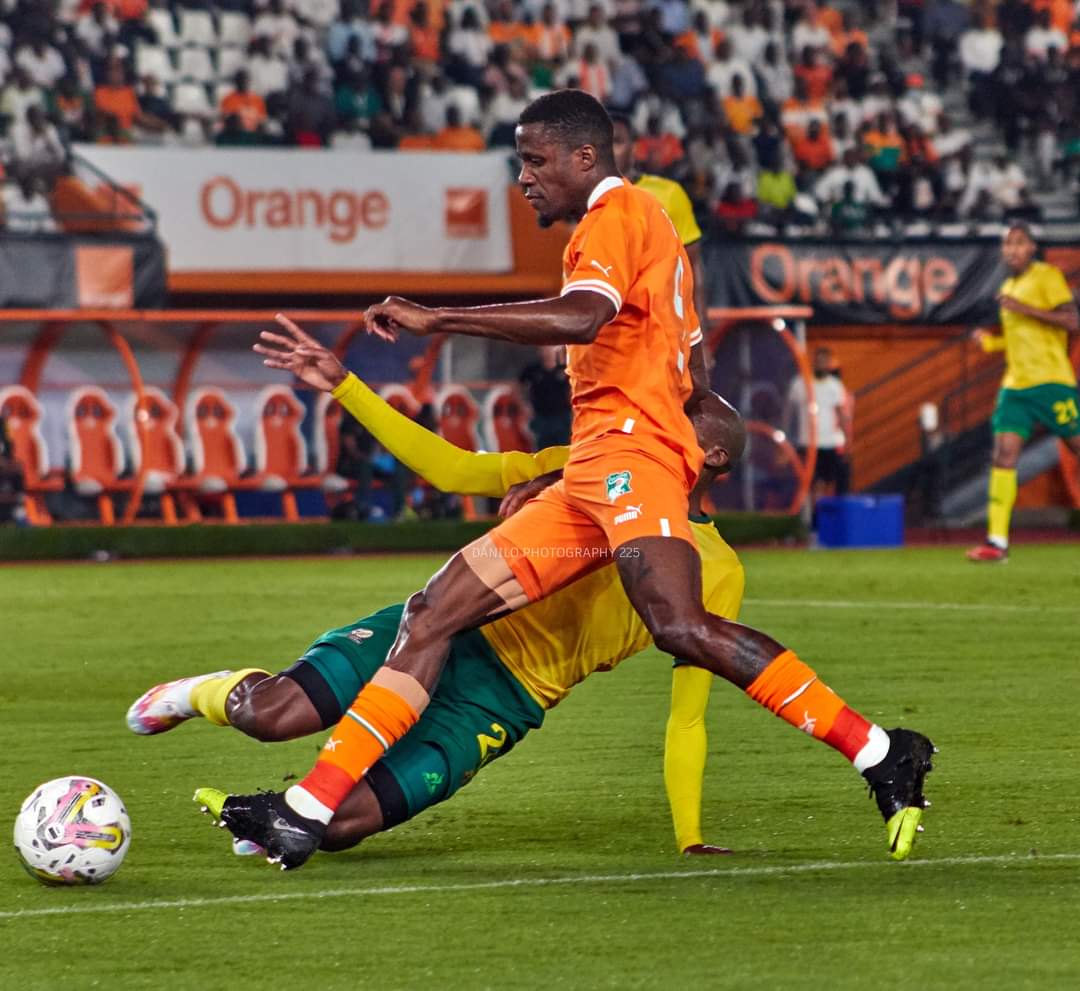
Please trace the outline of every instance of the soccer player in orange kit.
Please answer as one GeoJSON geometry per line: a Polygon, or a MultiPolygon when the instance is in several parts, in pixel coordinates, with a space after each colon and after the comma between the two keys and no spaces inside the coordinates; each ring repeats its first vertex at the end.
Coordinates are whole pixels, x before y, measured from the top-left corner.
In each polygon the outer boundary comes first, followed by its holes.
{"type": "MultiPolygon", "coordinates": [[[[312,772],[285,793],[229,797],[220,817],[236,836],[258,842],[283,869],[299,866],[315,851],[335,810],[367,770],[417,722],[443,669],[453,635],[533,602],[613,560],[627,596],[659,649],[727,679],[782,719],[840,751],[867,780],[886,823],[889,849],[896,860],[909,855],[923,814],[922,785],[934,746],[925,736],[906,729],[882,730],[851,709],[800,659],[769,636],[707,612],[701,597],[701,566],[688,521],[688,495],[704,460],[684,408],[706,389],[691,377],[691,340],[699,332],[689,260],[667,215],[653,197],[621,178],[614,164],[612,122],[598,101],[581,91],[565,90],[539,97],[522,112],[517,132],[521,188],[544,226],[566,219],[578,224],[564,254],[564,282],[560,297],[532,302],[464,308],[429,308],[394,296],[366,311],[367,329],[391,340],[402,330],[415,334],[458,333],[528,344],[566,344],[572,389],[573,427],[569,458],[560,476],[529,482],[531,497],[516,514],[459,552],[407,604],[389,656],[335,727],[312,772]]],[[[279,351],[293,341],[265,331],[257,348],[271,367],[290,368],[279,351]]]]}

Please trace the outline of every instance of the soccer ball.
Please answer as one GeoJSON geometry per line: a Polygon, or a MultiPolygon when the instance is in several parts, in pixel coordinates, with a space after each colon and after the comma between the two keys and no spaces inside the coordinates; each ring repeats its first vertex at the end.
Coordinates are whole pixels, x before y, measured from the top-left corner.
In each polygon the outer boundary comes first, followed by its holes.
{"type": "Polygon", "coordinates": [[[52,780],[37,787],[23,803],[14,826],[14,845],[21,862],[28,873],[44,884],[54,886],[98,884],[114,874],[125,858],[131,839],[131,821],[120,797],[101,781],[83,776],[73,776],[52,780]]]}

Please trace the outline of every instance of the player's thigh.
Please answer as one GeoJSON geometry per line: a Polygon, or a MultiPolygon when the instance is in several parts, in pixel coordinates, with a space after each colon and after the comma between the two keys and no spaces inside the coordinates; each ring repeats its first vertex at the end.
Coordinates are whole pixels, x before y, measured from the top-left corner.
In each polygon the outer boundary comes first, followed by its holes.
{"type": "Polygon", "coordinates": [[[585,512],[571,503],[566,494],[564,482],[560,481],[542,492],[487,535],[502,564],[511,570],[527,601],[535,601],[610,562],[610,547],[602,528],[585,512]]]}
{"type": "Polygon", "coordinates": [[[1039,420],[1036,405],[1032,403],[1028,390],[1001,389],[998,395],[990,423],[994,434],[993,459],[996,467],[1014,467],[1024,444],[1039,420]]]}
{"type": "MultiPolygon", "coordinates": [[[[530,730],[541,726],[545,713],[496,657],[490,645],[478,630],[454,636],[451,651],[435,693],[416,726],[387,752],[377,765],[381,772],[388,772],[401,791],[403,806],[397,813],[387,801],[383,809],[390,825],[410,817],[452,796],[490,762],[508,753],[530,730]]],[[[375,788],[382,804],[385,788],[375,788]]]]}
{"type": "Polygon", "coordinates": [[[300,686],[318,713],[322,728],[333,726],[350,706],[372,673],[382,665],[396,637],[404,606],[396,603],[354,623],[327,631],[311,645],[297,663],[282,673],[300,686]]]}

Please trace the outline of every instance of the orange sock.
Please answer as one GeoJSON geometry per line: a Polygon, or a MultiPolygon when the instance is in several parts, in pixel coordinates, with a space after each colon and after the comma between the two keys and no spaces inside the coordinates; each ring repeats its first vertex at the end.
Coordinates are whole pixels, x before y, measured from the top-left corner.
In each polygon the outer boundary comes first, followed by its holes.
{"type": "Polygon", "coordinates": [[[286,799],[289,805],[306,817],[328,822],[337,808],[368,769],[417,722],[428,701],[427,693],[417,681],[401,672],[382,668],[362,690],[331,733],[314,767],[299,784],[287,790],[286,799]]]}
{"type": "Polygon", "coordinates": [[[861,771],[878,763],[888,751],[888,737],[885,732],[848,707],[843,700],[819,680],[815,672],[789,650],[777,656],[745,690],[751,698],[797,728],[819,739],[840,752],[861,771]]]}

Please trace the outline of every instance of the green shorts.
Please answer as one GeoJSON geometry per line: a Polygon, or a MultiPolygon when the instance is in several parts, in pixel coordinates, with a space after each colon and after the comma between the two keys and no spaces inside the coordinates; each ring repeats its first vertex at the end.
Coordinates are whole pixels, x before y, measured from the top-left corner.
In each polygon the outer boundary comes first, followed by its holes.
{"type": "Polygon", "coordinates": [[[1041,423],[1052,433],[1064,439],[1080,435],[1080,393],[1076,387],[1062,384],[1046,384],[1020,390],[1003,388],[999,393],[991,421],[994,433],[1015,433],[1026,439],[1030,436],[1036,424],[1041,423]]]}
{"type": "MultiPolygon", "coordinates": [[[[416,726],[387,752],[378,764],[394,778],[404,795],[408,818],[454,794],[486,764],[506,754],[529,730],[541,727],[545,712],[503,665],[485,637],[476,630],[454,636],[446,665],[430,701],[416,726]]],[[[336,722],[384,660],[395,638],[404,605],[395,605],[351,625],[326,632],[308,650],[301,660],[317,672],[333,694],[323,698],[321,705],[310,687],[303,685],[326,723],[336,722]]]]}

